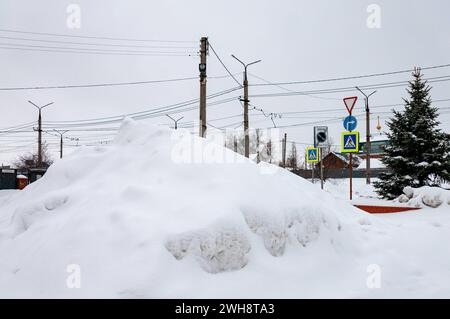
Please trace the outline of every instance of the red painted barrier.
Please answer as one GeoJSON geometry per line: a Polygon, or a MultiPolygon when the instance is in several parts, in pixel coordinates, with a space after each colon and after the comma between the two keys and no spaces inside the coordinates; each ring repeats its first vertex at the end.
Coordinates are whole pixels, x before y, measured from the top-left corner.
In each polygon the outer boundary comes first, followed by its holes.
{"type": "Polygon", "coordinates": [[[411,207],[381,206],[361,205],[353,205],[356,207],[369,213],[377,214],[384,213],[395,213],[408,211],[415,210],[419,210],[420,208],[411,207]]]}

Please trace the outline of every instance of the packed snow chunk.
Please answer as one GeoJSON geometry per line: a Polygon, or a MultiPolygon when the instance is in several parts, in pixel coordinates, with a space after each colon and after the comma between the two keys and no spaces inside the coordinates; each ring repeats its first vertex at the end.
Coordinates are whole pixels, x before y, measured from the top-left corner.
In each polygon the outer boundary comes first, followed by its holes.
{"type": "Polygon", "coordinates": [[[7,228],[0,228],[0,237],[14,237],[25,231],[35,223],[41,223],[47,219],[51,218],[51,214],[60,211],[61,207],[66,204],[69,198],[66,193],[56,192],[52,192],[44,196],[40,199],[29,200],[19,204],[12,214],[7,228]]]}
{"type": "Polygon", "coordinates": [[[438,187],[434,187],[426,186],[418,188],[413,188],[408,186],[403,189],[404,194],[400,195],[396,200],[402,203],[407,203],[412,206],[415,206],[419,207],[423,204],[429,207],[436,208],[442,205],[443,203],[450,204],[450,191],[438,187]]]}
{"type": "Polygon", "coordinates": [[[403,189],[404,196],[405,194],[409,199],[413,198],[414,194],[414,189],[412,187],[408,186],[403,189]]]}
{"type": "Polygon", "coordinates": [[[422,198],[422,202],[427,206],[435,208],[439,206],[443,203],[443,197],[440,189],[436,188],[431,188],[423,192],[422,198]]]}
{"type": "Polygon", "coordinates": [[[245,233],[236,227],[211,227],[213,228],[189,232],[171,237],[166,243],[166,247],[176,259],[180,260],[189,255],[193,255],[202,268],[206,271],[212,273],[216,273],[241,269],[248,263],[248,254],[251,247],[250,242],[245,233]]]}
{"type": "Polygon", "coordinates": [[[274,212],[264,212],[264,209],[252,207],[247,207],[243,209],[246,222],[251,230],[262,238],[265,247],[272,256],[283,256],[287,242],[298,243],[304,247],[313,241],[318,239],[320,232],[325,229],[328,231],[341,231],[341,226],[336,217],[326,216],[321,210],[314,207],[307,206],[300,208],[290,208],[283,210],[277,210],[274,212]]]}
{"type": "Polygon", "coordinates": [[[398,197],[398,201],[401,203],[407,203],[410,199],[407,195],[403,194],[398,197]]]}

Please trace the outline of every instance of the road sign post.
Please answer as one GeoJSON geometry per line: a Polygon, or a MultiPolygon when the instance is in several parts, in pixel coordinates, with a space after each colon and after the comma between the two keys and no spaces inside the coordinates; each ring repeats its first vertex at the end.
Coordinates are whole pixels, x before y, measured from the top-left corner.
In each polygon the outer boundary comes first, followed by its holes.
{"type": "Polygon", "coordinates": [[[321,189],[323,189],[324,184],[323,177],[323,157],[322,159],[323,148],[326,148],[328,145],[328,127],[324,126],[318,126],[314,127],[314,147],[319,148],[320,152],[320,159],[321,157],[320,164],[321,185],[321,189]]]}
{"type": "Polygon", "coordinates": [[[324,185],[323,170],[323,148],[318,149],[320,150],[320,173],[321,183],[321,187],[322,191],[324,189],[324,185]]]}
{"type": "Polygon", "coordinates": [[[312,178],[312,183],[314,183],[314,163],[317,163],[319,159],[319,149],[315,147],[307,147],[306,150],[306,162],[311,164],[312,178]]]}
{"type": "Polygon", "coordinates": [[[359,132],[352,132],[355,128],[356,130],[357,122],[356,118],[352,116],[352,111],[356,103],[358,98],[357,96],[343,98],[343,101],[348,112],[349,116],[344,119],[344,127],[348,132],[342,132],[342,153],[349,153],[349,172],[350,200],[352,200],[352,188],[353,158],[353,153],[359,151],[359,132]]]}

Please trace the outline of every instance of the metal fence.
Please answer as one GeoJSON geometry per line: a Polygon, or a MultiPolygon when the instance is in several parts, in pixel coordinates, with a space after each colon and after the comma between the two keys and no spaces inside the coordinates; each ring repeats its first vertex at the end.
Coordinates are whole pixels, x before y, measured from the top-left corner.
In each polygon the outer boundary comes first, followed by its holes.
{"type": "MultiPolygon", "coordinates": [[[[331,178],[337,179],[344,178],[349,178],[349,168],[344,168],[342,169],[324,169],[324,179],[331,178]]],[[[306,179],[312,179],[312,170],[298,169],[291,172],[306,179]]],[[[370,169],[370,177],[377,178],[382,173],[389,172],[389,169],[385,168],[370,169]]],[[[366,178],[366,169],[354,169],[352,174],[353,178],[366,178]]],[[[314,178],[320,178],[320,170],[314,170],[314,178]]]]}

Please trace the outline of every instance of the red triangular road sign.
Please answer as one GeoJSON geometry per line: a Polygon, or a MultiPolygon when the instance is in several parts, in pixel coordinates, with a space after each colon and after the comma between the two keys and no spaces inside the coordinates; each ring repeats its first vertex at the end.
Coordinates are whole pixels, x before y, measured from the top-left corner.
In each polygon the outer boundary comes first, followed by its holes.
{"type": "Polygon", "coordinates": [[[351,115],[354,107],[358,98],[359,97],[356,96],[352,97],[347,97],[343,99],[345,105],[347,109],[349,114],[351,115]]]}

